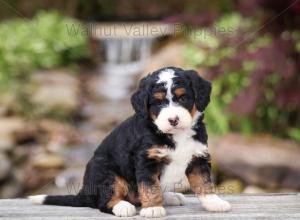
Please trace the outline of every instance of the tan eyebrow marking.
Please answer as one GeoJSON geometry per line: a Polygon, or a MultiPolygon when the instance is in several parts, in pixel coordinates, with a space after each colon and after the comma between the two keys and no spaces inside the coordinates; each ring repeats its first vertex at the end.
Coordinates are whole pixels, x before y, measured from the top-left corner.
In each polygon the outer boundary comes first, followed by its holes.
{"type": "Polygon", "coordinates": [[[185,94],[185,92],[186,92],[184,88],[177,88],[178,89],[175,89],[174,93],[175,93],[177,97],[178,95],[178,97],[185,94]]]}
{"type": "Polygon", "coordinates": [[[153,95],[155,99],[163,100],[165,98],[166,94],[167,93],[161,92],[155,92],[153,95]]]}

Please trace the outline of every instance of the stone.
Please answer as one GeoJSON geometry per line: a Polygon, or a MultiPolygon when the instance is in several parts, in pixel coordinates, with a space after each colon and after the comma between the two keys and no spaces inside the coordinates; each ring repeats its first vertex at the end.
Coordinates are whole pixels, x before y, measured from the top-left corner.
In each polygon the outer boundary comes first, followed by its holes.
{"type": "Polygon", "coordinates": [[[6,155],[2,153],[1,155],[0,153],[0,181],[1,181],[7,178],[10,173],[11,168],[11,164],[9,159],[6,155]]]}
{"type": "Polygon", "coordinates": [[[0,152],[5,152],[10,151],[14,148],[14,144],[12,138],[6,137],[1,137],[0,140],[0,152]]]}
{"type": "Polygon", "coordinates": [[[76,194],[78,193],[80,188],[78,187],[74,188],[76,186],[81,186],[85,170],[84,166],[80,168],[76,167],[77,168],[68,168],[56,176],[55,181],[55,185],[60,188],[68,188],[73,190],[75,191],[71,192],[69,191],[68,193],[76,194]],[[76,190],[75,190],[76,188],[78,189],[76,190]]]}
{"type": "Polygon", "coordinates": [[[130,100],[124,100],[116,102],[112,101],[103,101],[100,103],[93,103],[86,106],[85,106],[84,110],[84,114],[88,121],[89,125],[93,125],[94,126],[98,129],[108,132],[112,130],[115,126],[124,120],[132,114],[133,114],[133,110],[130,103],[130,100]]]}
{"type": "Polygon", "coordinates": [[[257,186],[251,185],[250,185],[246,187],[245,188],[243,191],[243,193],[251,194],[266,193],[266,190],[263,189],[257,186]]]}
{"type": "Polygon", "coordinates": [[[300,189],[300,146],[291,141],[275,138],[268,135],[244,136],[237,134],[230,134],[221,138],[218,142],[217,146],[213,148],[213,156],[217,163],[220,170],[226,174],[236,177],[251,185],[256,185],[272,189],[283,188],[300,189]]]}
{"type": "Polygon", "coordinates": [[[28,143],[36,142],[39,137],[39,132],[38,128],[34,122],[30,122],[32,123],[28,123],[25,125],[27,126],[22,129],[16,130],[13,135],[14,141],[17,145],[20,145],[28,143]]]}
{"type": "Polygon", "coordinates": [[[17,93],[13,92],[1,92],[0,101],[0,116],[2,117],[8,115],[12,112],[15,112],[16,109],[18,109],[18,102],[17,93]]]}
{"type": "Polygon", "coordinates": [[[177,41],[173,41],[167,44],[161,48],[158,52],[154,54],[150,57],[145,69],[144,73],[147,74],[152,72],[163,67],[172,66],[182,67],[186,65],[184,65],[184,60],[185,60],[183,56],[184,54],[184,50],[186,46],[186,43],[182,41],[178,40],[177,41]]]}
{"type": "Polygon", "coordinates": [[[0,193],[0,197],[3,198],[13,198],[21,196],[23,192],[23,188],[21,183],[13,176],[12,176],[1,186],[0,193]]]}
{"type": "Polygon", "coordinates": [[[16,117],[7,117],[5,118],[0,118],[0,151],[12,151],[16,145],[37,141],[36,140],[36,139],[38,135],[38,131],[36,126],[34,122],[30,122],[30,123],[26,121],[22,118],[16,117]]]}
{"type": "Polygon", "coordinates": [[[40,133],[39,134],[39,142],[43,143],[46,139],[47,141],[47,145],[49,148],[49,150],[53,150],[56,151],[63,146],[77,144],[82,142],[81,137],[77,130],[73,127],[65,123],[50,119],[44,119],[39,121],[37,126],[40,133]]]}
{"type": "Polygon", "coordinates": [[[77,110],[80,104],[79,95],[79,81],[74,74],[61,70],[53,70],[49,71],[44,71],[33,74],[32,82],[35,86],[30,99],[33,103],[39,107],[39,112],[44,113],[56,113],[59,115],[65,112],[72,112],[77,110]]]}
{"type": "Polygon", "coordinates": [[[243,185],[241,181],[237,179],[229,179],[220,183],[217,187],[218,193],[223,194],[236,194],[241,193],[243,189],[243,185]]]}
{"type": "Polygon", "coordinates": [[[15,147],[13,153],[12,151],[12,155],[11,159],[12,163],[17,164],[19,164],[27,160],[29,153],[30,155],[30,151],[28,146],[20,145],[19,145],[15,147]]]}
{"type": "Polygon", "coordinates": [[[64,160],[61,156],[53,154],[38,154],[32,158],[32,166],[35,168],[45,169],[54,168],[60,168],[64,167],[65,164],[64,160]]]}
{"type": "Polygon", "coordinates": [[[3,118],[5,117],[1,118],[0,119],[0,137],[6,137],[11,136],[16,132],[25,128],[26,126],[26,124],[22,118],[16,117],[9,117],[3,118]]]}

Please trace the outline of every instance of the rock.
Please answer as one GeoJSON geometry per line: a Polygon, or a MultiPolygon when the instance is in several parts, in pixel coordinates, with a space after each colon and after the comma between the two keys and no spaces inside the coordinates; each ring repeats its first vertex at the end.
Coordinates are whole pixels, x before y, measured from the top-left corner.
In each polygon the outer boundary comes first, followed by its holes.
{"type": "Polygon", "coordinates": [[[31,122],[26,124],[26,125],[27,126],[22,129],[16,130],[13,135],[15,143],[19,145],[36,142],[39,137],[39,130],[35,123],[33,122],[31,122]]]}
{"type": "Polygon", "coordinates": [[[21,183],[13,176],[12,176],[1,186],[0,193],[0,197],[3,198],[13,198],[21,196],[22,192],[23,192],[23,188],[21,183]]]}
{"type": "MultiPolygon", "coordinates": [[[[48,185],[52,185],[55,178],[61,170],[61,168],[48,168],[46,169],[42,168],[32,167],[32,164],[26,164],[19,172],[20,178],[22,178],[22,184],[26,190],[42,189],[48,185]]],[[[43,193],[43,190],[39,190],[39,194],[43,193]]]]}
{"type": "Polygon", "coordinates": [[[128,117],[133,113],[133,109],[132,108],[129,100],[124,100],[116,102],[112,101],[107,101],[99,103],[92,103],[84,107],[84,114],[88,121],[89,125],[92,125],[96,127],[96,128],[106,132],[110,131],[118,124],[124,120],[128,117]]]}
{"type": "Polygon", "coordinates": [[[16,165],[21,163],[22,162],[26,161],[26,159],[27,159],[30,152],[29,147],[27,146],[20,145],[15,147],[13,153],[12,151],[12,155],[11,159],[12,163],[16,165]]]}
{"type": "Polygon", "coordinates": [[[185,46],[186,44],[182,41],[172,41],[163,47],[156,53],[151,56],[147,65],[146,66],[144,73],[147,74],[152,72],[163,67],[171,66],[175,66],[182,67],[184,66],[184,56],[183,58],[185,46]]]}
{"type": "Polygon", "coordinates": [[[1,92],[0,101],[0,116],[5,116],[13,112],[18,109],[18,102],[17,93],[11,92],[7,92],[5,93],[1,92]]]}
{"type": "MultiPolygon", "coordinates": [[[[73,186],[72,185],[74,184],[77,185],[82,185],[82,182],[85,170],[84,167],[79,168],[78,167],[74,168],[69,168],[65,170],[55,177],[55,185],[60,188],[73,186]]],[[[78,190],[74,192],[72,192],[72,193],[76,194],[80,191],[78,190]]]]}
{"type": "Polygon", "coordinates": [[[7,179],[5,178],[10,174],[11,164],[8,157],[4,154],[0,154],[0,181],[5,180],[3,179],[7,179]]]}
{"type": "Polygon", "coordinates": [[[40,142],[42,143],[46,141],[47,146],[50,151],[56,151],[63,146],[81,143],[81,137],[80,135],[74,128],[67,124],[54,120],[48,119],[44,119],[39,121],[37,126],[40,133],[39,143],[40,142]]]}
{"type": "Polygon", "coordinates": [[[37,128],[33,122],[29,123],[24,120],[24,119],[16,117],[8,117],[6,118],[0,118],[0,151],[12,151],[13,149],[16,145],[35,141],[36,137],[38,134],[37,128]]]}
{"type": "Polygon", "coordinates": [[[217,186],[218,192],[218,193],[225,194],[237,194],[242,192],[243,186],[242,182],[236,179],[228,179],[230,180],[226,180],[217,186]]]}
{"type": "Polygon", "coordinates": [[[32,166],[35,168],[45,169],[54,168],[60,168],[64,167],[65,163],[63,159],[63,158],[58,155],[52,154],[39,154],[35,156],[34,156],[32,160],[32,166]]]}
{"type": "Polygon", "coordinates": [[[41,170],[33,168],[31,163],[32,161],[32,160],[29,162],[27,162],[22,165],[22,167],[17,167],[16,170],[16,174],[18,177],[23,186],[26,190],[31,189],[35,189],[41,186],[42,180],[42,175],[47,172],[41,172],[41,170]]]}
{"type": "Polygon", "coordinates": [[[263,189],[259,187],[252,185],[250,185],[246,187],[243,191],[243,193],[254,194],[262,193],[266,193],[266,190],[263,189]]]}
{"type": "Polygon", "coordinates": [[[26,126],[26,124],[23,119],[16,117],[8,117],[6,118],[0,118],[0,137],[6,137],[11,136],[17,131],[24,129],[26,126]]]}
{"type": "Polygon", "coordinates": [[[267,135],[262,135],[247,137],[236,134],[230,134],[220,139],[217,146],[213,149],[213,154],[220,170],[230,175],[240,178],[246,183],[274,189],[275,188],[283,188],[300,189],[300,147],[291,141],[278,139],[267,135]]]}
{"type": "Polygon", "coordinates": [[[296,189],[284,188],[282,188],[277,191],[280,193],[298,193],[298,190],[296,189]]]}
{"type": "Polygon", "coordinates": [[[34,85],[36,85],[31,97],[31,101],[39,107],[40,113],[55,113],[59,115],[66,113],[77,111],[80,103],[79,96],[79,82],[77,78],[73,75],[65,71],[58,70],[52,71],[46,71],[40,72],[33,74],[32,80],[34,85]]]}
{"type": "Polygon", "coordinates": [[[0,137],[0,152],[5,152],[10,151],[14,148],[14,144],[12,138],[6,137],[7,138],[3,137],[0,137]]]}

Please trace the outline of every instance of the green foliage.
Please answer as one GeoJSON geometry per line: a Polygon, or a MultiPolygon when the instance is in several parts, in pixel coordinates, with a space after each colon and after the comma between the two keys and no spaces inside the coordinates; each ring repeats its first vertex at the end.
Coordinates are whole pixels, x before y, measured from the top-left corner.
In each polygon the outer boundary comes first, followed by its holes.
{"type": "MultiPolygon", "coordinates": [[[[233,15],[228,15],[217,21],[215,23],[212,28],[204,28],[199,30],[195,30],[196,33],[192,34],[189,43],[186,48],[185,54],[187,65],[190,66],[203,68],[211,68],[218,64],[222,60],[235,54],[235,48],[220,46],[220,37],[216,35],[218,31],[222,30],[224,34],[234,34],[240,23],[241,17],[237,14],[231,14],[233,15]]],[[[232,72],[234,73],[221,75],[220,77],[214,79],[213,84],[212,97],[208,108],[206,111],[206,120],[208,123],[208,130],[213,133],[220,134],[225,134],[231,130],[230,123],[231,119],[230,114],[226,108],[226,107],[232,100],[235,95],[239,92],[242,85],[243,76],[238,72],[232,72]],[[224,92],[227,88],[231,88],[231,91],[224,92]]],[[[245,64],[249,69],[250,64],[245,64]]]]}
{"type": "Polygon", "coordinates": [[[185,51],[186,62],[189,67],[196,68],[201,72],[206,74],[205,76],[213,81],[213,86],[211,102],[206,111],[206,118],[209,132],[217,134],[224,134],[231,131],[238,131],[247,134],[257,132],[270,132],[276,135],[288,137],[300,142],[300,131],[297,126],[300,122],[300,116],[298,110],[300,103],[293,101],[298,91],[297,80],[299,80],[299,76],[295,67],[297,64],[297,56],[291,56],[291,54],[295,54],[300,52],[300,36],[299,31],[287,30],[283,32],[280,36],[275,36],[271,33],[266,32],[262,33],[253,33],[253,30],[257,30],[260,26],[258,22],[253,18],[243,18],[238,12],[221,16],[213,25],[196,30],[191,36],[185,51]],[[289,45],[295,44],[294,48],[289,45]]]}
{"type": "Polygon", "coordinates": [[[289,137],[299,142],[300,142],[300,129],[298,128],[290,128],[288,131],[288,133],[289,137]]]}
{"type": "Polygon", "coordinates": [[[0,24],[0,88],[7,88],[16,80],[27,78],[30,73],[36,69],[45,69],[65,65],[67,65],[76,60],[87,56],[87,41],[86,36],[80,34],[76,35],[69,35],[67,31],[67,26],[75,25],[80,26],[79,22],[73,19],[61,16],[56,12],[40,12],[31,20],[25,20],[17,19],[4,22],[0,24]]]}

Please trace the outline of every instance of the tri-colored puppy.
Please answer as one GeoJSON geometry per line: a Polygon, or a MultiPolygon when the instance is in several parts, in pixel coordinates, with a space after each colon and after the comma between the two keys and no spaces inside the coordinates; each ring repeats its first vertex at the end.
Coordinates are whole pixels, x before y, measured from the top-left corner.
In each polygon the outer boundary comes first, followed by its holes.
{"type": "Polygon", "coordinates": [[[136,113],[121,124],[106,137],[96,150],[92,158],[87,165],[82,188],[77,195],[65,195],[51,196],[41,195],[28,197],[35,203],[53,205],[98,208],[100,211],[126,217],[136,215],[136,206],[141,205],[140,215],[146,217],[159,217],[167,215],[163,205],[185,205],[184,195],[178,192],[191,188],[208,211],[226,211],[230,209],[230,204],[213,193],[213,185],[210,175],[210,160],[207,148],[207,134],[203,121],[204,111],[210,100],[211,84],[202,78],[194,70],[185,70],[173,67],[166,67],[158,70],[142,79],[138,89],[131,98],[132,105],[136,113]]]}

